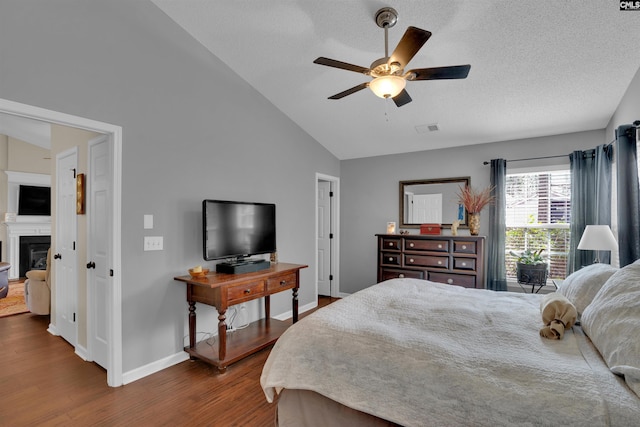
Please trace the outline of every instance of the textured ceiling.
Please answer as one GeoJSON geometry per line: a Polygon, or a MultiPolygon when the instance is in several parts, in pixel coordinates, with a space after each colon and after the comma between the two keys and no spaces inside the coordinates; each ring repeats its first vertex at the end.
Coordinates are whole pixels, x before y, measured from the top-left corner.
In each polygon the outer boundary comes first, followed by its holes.
{"type": "Polygon", "coordinates": [[[308,133],[340,159],[364,157],[566,133],[605,128],[640,64],[640,12],[620,11],[618,0],[579,1],[575,0],[464,1],[446,0],[401,1],[289,0],[252,1],[152,0],[157,6],[308,133]],[[329,96],[371,79],[361,74],[313,64],[315,58],[323,56],[366,67],[384,55],[384,32],[373,22],[376,10],[389,5],[399,12],[398,24],[389,31],[389,50],[393,50],[408,25],[431,31],[432,36],[409,64],[410,69],[471,63],[469,78],[462,80],[407,82],[407,89],[414,101],[398,109],[391,100],[379,99],[367,89],[339,100],[327,100],[329,96]],[[440,131],[422,132],[425,126],[437,123],[440,131]]]}

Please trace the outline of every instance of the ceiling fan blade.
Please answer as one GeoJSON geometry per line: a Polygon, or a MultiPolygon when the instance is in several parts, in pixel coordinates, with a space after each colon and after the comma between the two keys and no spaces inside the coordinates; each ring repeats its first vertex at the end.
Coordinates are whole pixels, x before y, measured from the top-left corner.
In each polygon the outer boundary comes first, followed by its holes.
{"type": "Polygon", "coordinates": [[[369,84],[370,83],[366,82],[361,84],[344,91],[334,95],[328,98],[329,99],[333,99],[337,100],[357,92],[368,87],[369,84]]]}
{"type": "Polygon", "coordinates": [[[397,107],[400,107],[412,101],[412,99],[404,88],[399,94],[392,98],[397,107]]]}
{"type": "Polygon", "coordinates": [[[463,79],[467,77],[470,69],[470,65],[460,65],[458,66],[453,66],[430,68],[416,69],[407,71],[408,79],[411,80],[426,80],[449,79],[463,79]],[[415,77],[411,78],[411,74],[415,75],[415,77]]]}
{"type": "Polygon", "coordinates": [[[404,68],[426,42],[432,34],[431,32],[410,26],[407,29],[391,56],[390,55],[389,63],[398,62],[404,68]]]}
{"type": "Polygon", "coordinates": [[[313,62],[317,64],[323,65],[356,72],[366,74],[367,74],[371,71],[367,68],[339,61],[323,57],[320,57],[313,61],[313,62]]]}

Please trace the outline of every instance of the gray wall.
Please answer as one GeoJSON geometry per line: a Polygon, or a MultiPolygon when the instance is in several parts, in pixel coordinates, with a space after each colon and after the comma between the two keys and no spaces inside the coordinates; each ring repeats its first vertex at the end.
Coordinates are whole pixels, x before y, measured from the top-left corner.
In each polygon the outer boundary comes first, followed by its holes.
{"type": "MultiPolygon", "coordinates": [[[[122,229],[123,367],[125,372],[180,352],[186,329],[187,309],[184,286],[172,280],[175,275],[185,274],[188,267],[203,263],[201,254],[200,205],[203,198],[213,198],[277,203],[279,259],[284,262],[315,264],[315,230],[314,213],[316,172],[339,176],[340,162],[148,1],[79,1],[3,0],[0,6],[0,98],[123,126],[122,229]],[[142,252],[143,235],[164,235],[164,251],[142,252]],[[143,214],[154,214],[154,230],[143,230],[143,214]]],[[[312,268],[302,272],[301,306],[315,300],[312,268]]],[[[198,331],[216,331],[215,311],[211,310],[200,317],[198,331]]],[[[290,309],[290,295],[281,294],[272,299],[273,315],[290,309]]]]}
{"type": "Polygon", "coordinates": [[[615,139],[615,131],[619,125],[631,124],[635,121],[640,119],[640,68],[636,73],[634,78],[629,86],[618,107],[615,113],[612,117],[606,129],[606,138],[610,141],[615,139]]]}
{"type": "MultiPolygon", "coordinates": [[[[483,165],[483,161],[488,161],[494,158],[517,159],[561,155],[567,155],[574,150],[592,148],[605,142],[604,130],[539,138],[500,142],[464,147],[341,161],[341,272],[341,292],[352,293],[376,283],[377,262],[375,233],[385,233],[387,221],[399,221],[399,181],[405,180],[471,176],[471,186],[480,188],[488,186],[490,166],[483,165]]],[[[509,163],[508,167],[529,167],[569,163],[568,157],[554,159],[509,163]]],[[[481,218],[481,236],[488,230],[488,215],[485,209],[481,218]]],[[[460,230],[460,234],[468,234],[468,230],[460,230]]]]}

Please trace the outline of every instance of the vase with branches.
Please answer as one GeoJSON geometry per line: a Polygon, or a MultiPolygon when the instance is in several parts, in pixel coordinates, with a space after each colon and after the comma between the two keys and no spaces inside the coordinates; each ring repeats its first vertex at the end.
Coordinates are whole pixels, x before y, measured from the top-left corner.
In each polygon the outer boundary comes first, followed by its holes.
{"type": "Polygon", "coordinates": [[[480,213],[486,206],[494,201],[494,197],[491,193],[494,187],[488,187],[481,189],[476,189],[470,186],[465,186],[463,187],[459,187],[459,191],[457,194],[459,203],[463,205],[469,215],[469,229],[471,235],[478,235],[480,227],[480,213]]]}

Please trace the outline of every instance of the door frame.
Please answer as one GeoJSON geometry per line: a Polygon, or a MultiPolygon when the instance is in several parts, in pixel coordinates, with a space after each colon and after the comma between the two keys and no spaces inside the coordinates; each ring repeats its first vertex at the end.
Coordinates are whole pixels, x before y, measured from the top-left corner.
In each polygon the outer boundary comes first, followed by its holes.
{"type": "MultiPolygon", "coordinates": [[[[333,197],[331,201],[330,218],[333,237],[330,243],[330,253],[331,273],[333,277],[330,288],[331,293],[331,297],[342,297],[340,290],[340,286],[339,273],[340,269],[339,262],[339,241],[340,237],[339,214],[340,178],[320,173],[316,173],[314,200],[315,208],[314,214],[315,218],[314,245],[315,243],[314,253],[317,253],[318,229],[318,223],[319,219],[318,214],[318,182],[327,180],[330,184],[330,189],[333,193],[333,197]]],[[[316,255],[314,263],[314,280],[316,304],[318,295],[318,263],[316,255]]]]}
{"type": "MultiPolygon", "coordinates": [[[[122,127],[81,117],[7,100],[0,98],[0,113],[3,113],[90,131],[107,135],[109,141],[112,145],[112,187],[113,195],[111,211],[113,222],[109,235],[114,274],[112,278],[112,285],[109,289],[109,297],[112,308],[109,327],[110,351],[107,368],[107,384],[112,387],[117,387],[123,385],[122,350],[122,317],[121,238],[122,169],[122,127]]],[[[55,334],[55,324],[51,323],[49,327],[49,332],[55,334]]]]}

